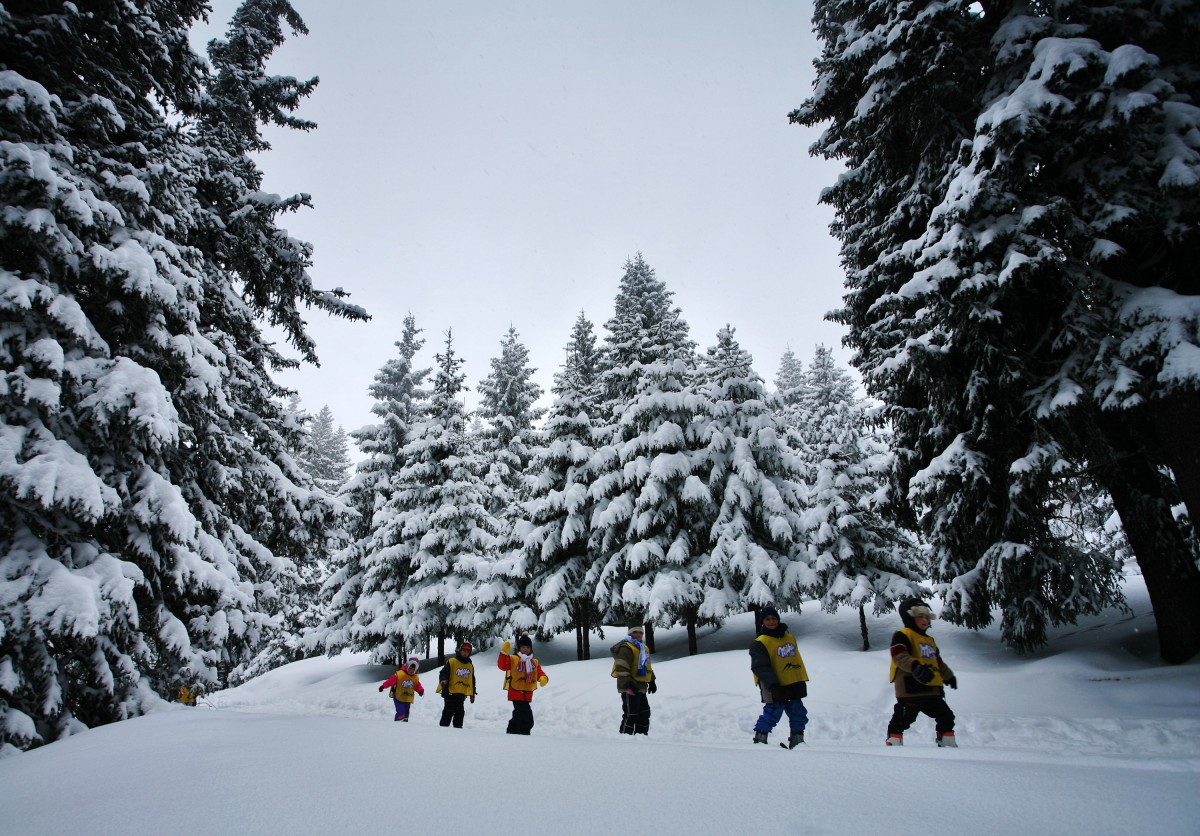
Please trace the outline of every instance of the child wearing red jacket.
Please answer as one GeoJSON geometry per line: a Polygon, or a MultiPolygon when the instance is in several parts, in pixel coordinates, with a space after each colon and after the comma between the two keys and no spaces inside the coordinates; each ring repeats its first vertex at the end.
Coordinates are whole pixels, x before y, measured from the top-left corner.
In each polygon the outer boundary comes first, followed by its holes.
{"type": "Polygon", "coordinates": [[[418,673],[419,661],[416,656],[410,656],[405,664],[392,676],[378,687],[379,691],[390,688],[389,695],[393,700],[395,707],[395,721],[408,722],[410,710],[415,694],[423,697],[424,689],[420,682],[418,673]]]}
{"type": "Polygon", "coordinates": [[[513,712],[506,731],[510,734],[520,734],[529,735],[534,724],[534,720],[531,705],[534,689],[548,684],[548,678],[542,669],[539,662],[533,655],[532,643],[528,635],[520,635],[517,641],[518,654],[511,654],[511,644],[507,641],[503,643],[498,660],[499,669],[507,672],[504,683],[508,693],[508,700],[512,702],[513,712]]]}

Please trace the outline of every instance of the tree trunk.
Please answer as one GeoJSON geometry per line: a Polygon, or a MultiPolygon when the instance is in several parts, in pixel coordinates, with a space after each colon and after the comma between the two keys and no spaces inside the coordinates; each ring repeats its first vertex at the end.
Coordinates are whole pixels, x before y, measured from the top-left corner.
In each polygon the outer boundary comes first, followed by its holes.
{"type": "Polygon", "coordinates": [[[1188,390],[1176,392],[1156,398],[1147,406],[1153,421],[1160,448],[1166,463],[1171,469],[1175,482],[1188,513],[1194,537],[1200,540],[1200,433],[1197,426],[1200,415],[1200,393],[1188,390]]]}
{"type": "Polygon", "coordinates": [[[581,623],[581,660],[586,660],[590,659],[590,631],[592,606],[590,600],[581,602],[579,606],[581,623]]]}
{"type": "Polygon", "coordinates": [[[696,620],[694,614],[688,613],[686,622],[688,641],[688,652],[690,656],[698,655],[698,646],[696,630],[696,620]]]}
{"type": "Polygon", "coordinates": [[[1158,629],[1160,653],[1165,662],[1175,664],[1185,662],[1200,651],[1200,576],[1193,556],[1171,511],[1171,503],[1164,493],[1163,476],[1137,440],[1125,417],[1114,413],[1102,413],[1101,428],[1117,454],[1102,466],[1100,477],[1112,500],[1143,575],[1158,629]]]}
{"type": "Polygon", "coordinates": [[[437,638],[437,650],[438,664],[440,665],[445,664],[446,659],[445,652],[445,641],[446,637],[444,631],[439,631],[437,638]]]}
{"type": "Polygon", "coordinates": [[[859,612],[860,629],[863,642],[863,650],[866,651],[870,650],[869,637],[864,606],[861,602],[858,608],[859,612]]]}
{"type": "Polygon", "coordinates": [[[648,623],[644,625],[645,627],[645,644],[648,652],[653,653],[654,651],[654,631],[653,624],[648,623]]]}

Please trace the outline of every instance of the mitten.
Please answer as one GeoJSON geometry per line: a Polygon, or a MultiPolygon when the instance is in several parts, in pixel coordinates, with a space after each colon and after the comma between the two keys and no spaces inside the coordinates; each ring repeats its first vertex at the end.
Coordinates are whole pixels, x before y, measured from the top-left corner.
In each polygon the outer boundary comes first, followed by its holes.
{"type": "Polygon", "coordinates": [[[470,702],[473,704],[475,701],[475,696],[473,693],[470,697],[470,702]]]}
{"type": "Polygon", "coordinates": [[[930,684],[934,677],[934,672],[927,666],[919,664],[914,664],[912,671],[912,675],[915,680],[924,685],[930,684]]]}
{"type": "Polygon", "coordinates": [[[647,691],[651,694],[656,693],[657,689],[656,680],[651,680],[648,685],[647,691]]]}
{"type": "Polygon", "coordinates": [[[510,654],[511,650],[511,643],[508,641],[504,641],[501,647],[501,652],[506,655],[510,654]]]}
{"type": "Polygon", "coordinates": [[[381,685],[378,689],[379,692],[383,692],[384,691],[386,686],[381,685]]]}
{"type": "Polygon", "coordinates": [[[957,681],[955,676],[951,676],[945,679],[945,683],[949,688],[953,689],[957,689],[957,681]]]}

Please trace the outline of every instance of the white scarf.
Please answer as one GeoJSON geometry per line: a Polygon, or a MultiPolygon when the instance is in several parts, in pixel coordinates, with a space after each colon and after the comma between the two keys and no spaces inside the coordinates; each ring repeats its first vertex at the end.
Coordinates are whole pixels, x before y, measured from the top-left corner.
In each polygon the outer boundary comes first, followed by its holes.
{"type": "Polygon", "coordinates": [[[518,652],[518,671],[531,674],[535,672],[535,663],[532,654],[527,654],[518,652]]]}

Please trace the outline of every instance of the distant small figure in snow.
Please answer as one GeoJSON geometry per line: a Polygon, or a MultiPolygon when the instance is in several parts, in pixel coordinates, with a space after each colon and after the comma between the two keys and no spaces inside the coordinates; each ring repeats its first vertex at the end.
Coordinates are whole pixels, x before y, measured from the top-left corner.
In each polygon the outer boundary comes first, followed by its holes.
{"type": "Polygon", "coordinates": [[[651,713],[647,695],[657,692],[655,676],[644,641],[644,627],[640,622],[629,625],[627,637],[612,647],[610,652],[614,659],[611,676],[617,679],[617,688],[622,700],[622,718],[619,732],[630,735],[641,734],[647,735],[651,713]]]}
{"type": "Polygon", "coordinates": [[[419,675],[419,659],[415,656],[410,656],[406,662],[388,679],[377,688],[381,692],[388,688],[395,707],[394,721],[408,722],[411,707],[416,695],[424,696],[424,689],[420,682],[419,675]]]}
{"type": "Polygon", "coordinates": [[[530,734],[534,721],[531,705],[535,688],[548,684],[548,678],[542,669],[538,660],[533,655],[532,640],[526,635],[520,635],[517,640],[517,654],[511,654],[511,642],[504,641],[497,663],[500,670],[506,671],[504,686],[508,693],[508,699],[512,704],[512,715],[506,730],[508,734],[530,734]]]}
{"type": "Polygon", "coordinates": [[[750,646],[751,668],[764,705],[761,715],[755,724],[753,742],[766,744],[770,733],[786,712],[789,720],[790,734],[788,743],[780,745],[791,750],[804,741],[804,733],[809,718],[803,700],[807,695],[807,682],[809,678],[794,637],[773,606],[765,606],[760,609],[761,631],[750,646]]]}
{"type": "Polygon", "coordinates": [[[888,724],[886,744],[890,746],[903,745],[903,734],[922,712],[935,720],[936,742],[939,747],[957,747],[954,731],[955,717],[944,698],[944,687],[957,688],[957,681],[953,672],[940,655],[936,642],[926,633],[936,616],[922,599],[909,598],[900,603],[898,608],[904,627],[893,634],[890,648],[891,660],[890,674],[897,700],[891,720],[888,724]]]}
{"type": "Polygon", "coordinates": [[[439,725],[447,728],[452,723],[455,728],[463,728],[466,699],[474,703],[477,691],[473,664],[470,657],[473,649],[470,642],[464,641],[459,644],[456,653],[439,672],[439,684],[437,690],[443,697],[444,705],[439,725]]]}
{"type": "Polygon", "coordinates": [[[177,701],[184,705],[196,707],[199,698],[203,696],[204,692],[203,688],[197,681],[193,680],[180,686],[177,695],[177,701]]]}

